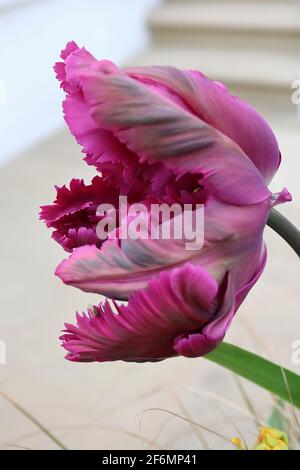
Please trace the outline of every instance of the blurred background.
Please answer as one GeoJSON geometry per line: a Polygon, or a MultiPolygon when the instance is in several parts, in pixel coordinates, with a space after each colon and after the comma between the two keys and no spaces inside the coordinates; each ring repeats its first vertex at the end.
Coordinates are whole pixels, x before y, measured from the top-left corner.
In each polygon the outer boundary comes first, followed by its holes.
{"type": "MultiPolygon", "coordinates": [[[[66,130],[61,111],[62,93],[55,79],[52,67],[66,43],[72,39],[98,57],[113,60],[120,66],[131,65],[169,64],[185,68],[198,68],[213,79],[225,82],[231,91],[252,103],[270,122],[279,141],[283,157],[282,165],[271,186],[275,192],[286,186],[294,196],[293,202],[279,208],[295,223],[299,225],[300,109],[292,99],[300,84],[300,0],[0,0],[0,206],[1,210],[0,309],[0,448],[56,449],[57,444],[31,421],[32,416],[70,449],[203,448],[230,448],[230,443],[167,413],[171,411],[231,438],[237,434],[236,426],[252,443],[257,429],[253,417],[265,419],[271,406],[271,398],[256,387],[242,383],[252,402],[251,408],[231,374],[201,359],[174,359],[157,364],[72,364],[64,360],[58,337],[65,320],[73,321],[76,309],[81,310],[99,299],[63,285],[52,273],[64,254],[38,219],[39,205],[48,203],[54,199],[54,184],[63,185],[73,177],[90,179],[94,173],[82,160],[80,149],[66,130]]],[[[269,248],[269,262],[264,274],[238,313],[227,340],[277,361],[300,374],[300,366],[292,362],[292,342],[300,339],[299,278],[298,260],[289,247],[267,228],[265,237],[269,248]]]]}

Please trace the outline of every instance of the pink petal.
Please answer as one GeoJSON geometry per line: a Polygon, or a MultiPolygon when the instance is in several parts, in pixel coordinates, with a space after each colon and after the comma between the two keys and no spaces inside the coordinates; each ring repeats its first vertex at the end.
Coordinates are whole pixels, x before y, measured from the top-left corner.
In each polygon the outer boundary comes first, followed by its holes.
{"type": "Polygon", "coordinates": [[[86,155],[85,159],[88,164],[96,166],[106,180],[119,186],[121,193],[126,194],[130,192],[136,198],[142,198],[145,192],[145,186],[141,178],[136,178],[136,174],[140,166],[137,156],[129,150],[110,132],[99,127],[90,115],[90,108],[83,98],[81,93],[68,95],[63,104],[64,114],[65,120],[68,125],[70,130],[75,137],[78,144],[82,145],[83,150],[86,155]]]}
{"type": "Polygon", "coordinates": [[[261,258],[256,270],[250,281],[245,284],[239,291],[235,293],[235,287],[232,281],[232,275],[230,274],[222,305],[215,319],[206,326],[203,329],[201,333],[194,333],[186,335],[181,335],[176,339],[174,347],[179,354],[189,357],[196,357],[207,354],[220,344],[223,340],[227,331],[230,326],[236,312],[243,301],[251,289],[255,284],[263,272],[266,262],[266,251],[264,247],[261,258]]]}
{"type": "MultiPolygon", "coordinates": [[[[121,72],[115,65],[108,61],[98,61],[84,49],[78,49],[73,45],[61,56],[66,57],[64,67],[66,90],[70,94],[64,105],[66,121],[78,142],[82,144],[87,155],[87,163],[95,164],[107,178],[110,171],[120,181],[121,171],[128,181],[120,188],[125,192],[137,180],[136,176],[141,161],[161,162],[180,176],[188,172],[204,174],[204,183],[207,190],[224,201],[236,204],[250,204],[258,202],[268,197],[269,193],[261,177],[238,145],[204,120],[206,116],[196,116],[184,92],[192,87],[185,75],[176,69],[171,69],[178,87],[183,87],[180,94],[168,84],[159,83],[144,77],[136,80],[121,72]],[[135,154],[141,158],[139,162],[135,154]]],[[[158,168],[156,175],[161,173],[158,168]]]]}
{"type": "Polygon", "coordinates": [[[210,193],[226,202],[234,204],[251,204],[259,202],[267,198],[270,194],[260,173],[251,161],[233,141],[196,116],[182,108],[164,96],[149,89],[144,85],[117,70],[110,73],[91,73],[82,80],[82,89],[86,100],[91,108],[91,114],[100,127],[111,131],[133,152],[139,155],[141,161],[162,162],[179,176],[188,172],[203,174],[203,182],[205,187],[210,193]]]}
{"type": "Polygon", "coordinates": [[[258,280],[262,274],[266,265],[267,261],[267,251],[265,245],[263,244],[261,251],[260,257],[258,262],[256,270],[254,274],[251,279],[242,286],[240,288],[237,292],[236,295],[235,307],[235,311],[237,311],[239,307],[245,299],[252,288],[258,280]]]}
{"type": "Polygon", "coordinates": [[[292,196],[290,192],[289,192],[287,188],[283,188],[281,191],[281,192],[273,194],[273,206],[279,205],[284,203],[292,201],[292,196]]]}
{"type": "Polygon", "coordinates": [[[200,118],[227,136],[236,143],[253,162],[261,172],[267,183],[271,180],[279,166],[281,158],[277,141],[271,129],[264,119],[248,104],[237,97],[230,95],[224,85],[210,80],[199,71],[181,71],[172,67],[156,66],[152,67],[137,67],[127,70],[130,76],[143,81],[147,80],[158,87],[164,86],[181,97],[194,113],[200,118]]]}
{"type": "Polygon", "coordinates": [[[128,305],[117,307],[117,313],[114,313],[108,302],[89,310],[88,315],[77,316],[77,326],[66,325],[66,334],[62,336],[63,345],[69,352],[67,358],[71,360],[84,361],[113,361],[118,360],[143,362],[160,360],[177,355],[173,347],[175,338],[180,334],[191,332],[201,329],[214,315],[219,308],[217,299],[218,287],[216,282],[202,268],[189,265],[185,265],[182,269],[175,269],[169,273],[161,273],[156,279],[152,280],[147,289],[141,291],[130,299],[128,305]]]}
{"type": "Polygon", "coordinates": [[[70,184],[70,190],[65,186],[60,188],[56,186],[57,196],[53,204],[41,207],[40,219],[44,220],[47,227],[56,229],[52,236],[67,251],[71,251],[75,247],[88,244],[94,244],[100,246],[101,244],[96,235],[96,225],[100,218],[96,216],[96,212],[99,205],[103,203],[110,203],[117,207],[119,194],[114,187],[110,185],[100,177],[95,177],[90,185],[86,185],[83,180],[73,179],[70,184]]]}
{"type": "Polygon", "coordinates": [[[257,267],[262,247],[262,235],[271,204],[267,203],[243,207],[228,205],[210,198],[205,206],[205,244],[200,250],[186,250],[186,238],[166,240],[147,238],[118,240],[118,234],[115,239],[107,240],[100,249],[94,246],[86,246],[75,249],[70,257],[62,262],[57,268],[56,273],[65,283],[79,288],[85,291],[98,293],[117,299],[128,299],[132,291],[146,287],[153,276],[157,275],[162,270],[169,270],[181,266],[187,262],[200,265],[214,276],[217,280],[221,280],[229,266],[238,289],[251,279],[257,267]]]}
{"type": "Polygon", "coordinates": [[[113,64],[108,61],[98,61],[83,48],[79,49],[74,43],[70,43],[61,55],[65,62],[55,64],[55,70],[58,78],[62,83],[63,87],[68,94],[63,104],[64,115],[66,122],[77,141],[81,145],[86,156],[85,160],[88,164],[93,165],[102,173],[104,179],[119,185],[120,191],[124,194],[131,193],[135,198],[142,197],[145,193],[145,183],[142,178],[137,178],[137,174],[141,175],[141,165],[137,156],[133,153],[124,145],[110,132],[104,129],[100,128],[90,115],[90,107],[85,101],[81,89],[82,81],[87,74],[92,73],[106,73],[106,70],[115,70],[116,68],[113,64]]]}

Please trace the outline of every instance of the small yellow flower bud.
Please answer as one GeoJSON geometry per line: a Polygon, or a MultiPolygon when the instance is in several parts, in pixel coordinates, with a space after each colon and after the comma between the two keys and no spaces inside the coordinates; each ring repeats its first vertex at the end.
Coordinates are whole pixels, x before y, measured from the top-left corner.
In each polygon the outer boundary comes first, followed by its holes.
{"type": "Polygon", "coordinates": [[[236,437],[231,439],[232,444],[236,446],[238,449],[242,450],[246,450],[246,447],[244,443],[239,437],[236,437]]]}

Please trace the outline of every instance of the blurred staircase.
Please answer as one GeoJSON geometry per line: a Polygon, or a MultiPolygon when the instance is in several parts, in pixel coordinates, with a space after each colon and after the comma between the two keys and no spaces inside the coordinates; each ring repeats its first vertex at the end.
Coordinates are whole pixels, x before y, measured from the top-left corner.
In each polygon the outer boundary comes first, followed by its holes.
{"type": "Polygon", "coordinates": [[[274,112],[280,120],[297,116],[297,108],[291,101],[292,91],[292,82],[299,78],[300,50],[300,0],[166,0],[153,13],[149,19],[149,24],[152,40],[152,47],[143,55],[135,59],[134,64],[146,65],[155,64],[167,64],[185,68],[198,68],[211,78],[224,82],[233,93],[245,98],[265,114],[274,116],[274,112]]]}

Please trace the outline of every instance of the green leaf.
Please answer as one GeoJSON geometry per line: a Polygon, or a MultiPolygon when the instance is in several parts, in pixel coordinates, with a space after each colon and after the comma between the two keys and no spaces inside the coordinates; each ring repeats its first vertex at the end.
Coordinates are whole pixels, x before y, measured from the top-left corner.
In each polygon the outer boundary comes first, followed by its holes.
{"type": "Polygon", "coordinates": [[[258,385],[291,404],[300,409],[300,376],[269,361],[261,357],[236,346],[223,342],[219,347],[203,358],[205,358],[224,367],[258,385]]]}

